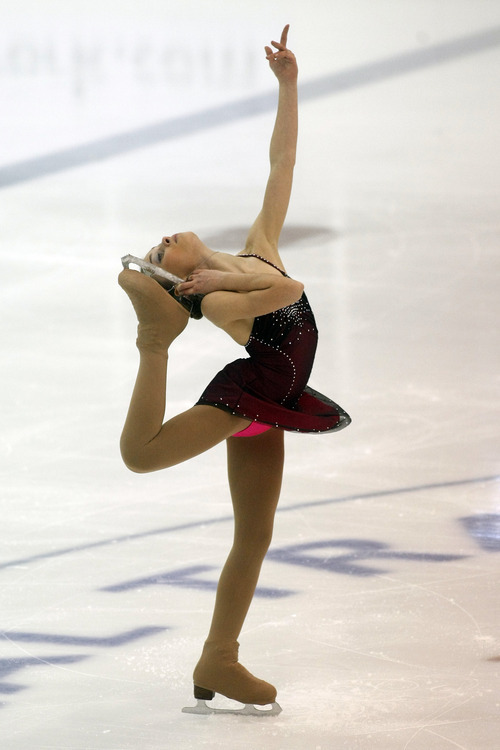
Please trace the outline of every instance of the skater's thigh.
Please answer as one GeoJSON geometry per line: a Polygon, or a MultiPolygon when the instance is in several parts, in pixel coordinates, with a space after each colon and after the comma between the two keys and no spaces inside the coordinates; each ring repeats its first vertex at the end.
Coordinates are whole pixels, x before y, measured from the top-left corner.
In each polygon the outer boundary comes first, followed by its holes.
{"type": "Polygon", "coordinates": [[[235,433],[247,427],[251,420],[236,416],[215,407],[204,405],[196,405],[165,422],[157,436],[146,446],[147,452],[147,467],[143,471],[153,471],[176,465],[206,451],[235,433]]]}
{"type": "Polygon", "coordinates": [[[228,474],[234,507],[239,517],[255,524],[257,518],[273,517],[279,498],[282,480],[284,460],[284,431],[274,428],[259,435],[247,438],[236,437],[227,439],[228,474]]]}

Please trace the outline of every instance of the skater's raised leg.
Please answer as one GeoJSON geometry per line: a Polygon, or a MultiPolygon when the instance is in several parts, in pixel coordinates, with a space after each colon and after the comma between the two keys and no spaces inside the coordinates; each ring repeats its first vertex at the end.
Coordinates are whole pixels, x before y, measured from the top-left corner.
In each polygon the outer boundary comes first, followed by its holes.
{"type": "Polygon", "coordinates": [[[130,469],[137,472],[149,472],[175,465],[209,449],[248,424],[246,420],[210,406],[195,406],[163,423],[166,404],[166,380],[169,345],[184,330],[189,318],[185,309],[154,280],[133,270],[123,270],[119,277],[119,282],[131,299],[139,321],[137,343],[140,355],[139,369],[120,443],[123,460],[130,469]]]}

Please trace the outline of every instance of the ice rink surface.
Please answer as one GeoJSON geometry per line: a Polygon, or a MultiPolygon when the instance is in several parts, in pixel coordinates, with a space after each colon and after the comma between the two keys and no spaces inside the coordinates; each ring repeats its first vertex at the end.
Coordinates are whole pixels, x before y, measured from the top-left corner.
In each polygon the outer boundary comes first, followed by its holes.
{"type": "MultiPolygon", "coordinates": [[[[5,750],[184,750],[202,748],[289,750],[498,750],[500,733],[500,490],[499,485],[500,5],[493,0],[340,0],[224,2],[3,0],[0,15],[0,198],[2,349],[0,746],[5,750]],[[281,248],[289,273],[304,281],[320,327],[320,346],[310,384],[344,405],[354,421],[343,433],[321,436],[288,435],[286,474],[273,542],[241,640],[241,661],[259,676],[276,684],[283,713],[275,718],[185,716],[180,708],[191,703],[191,674],[208,628],[218,573],[230,546],[232,525],[223,446],[167,473],[132,475],[120,461],[118,441],[137,367],[134,314],[116,279],[124,253],[143,254],[165,234],[193,229],[214,249],[238,252],[262,202],[277,88],[262,51],[287,22],[301,72],[300,140],[293,195],[281,248]]],[[[241,351],[206,321],[193,321],[171,350],[168,415],[191,406],[215,372],[241,351]]]]}

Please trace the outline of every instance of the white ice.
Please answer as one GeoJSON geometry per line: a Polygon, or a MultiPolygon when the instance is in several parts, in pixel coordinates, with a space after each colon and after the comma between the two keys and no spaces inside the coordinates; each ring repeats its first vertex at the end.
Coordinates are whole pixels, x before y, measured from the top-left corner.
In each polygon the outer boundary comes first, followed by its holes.
{"type": "MultiPolygon", "coordinates": [[[[341,0],[224,2],[3,0],[0,15],[0,199],[2,350],[0,676],[0,746],[6,750],[186,750],[201,748],[300,750],[496,750],[500,733],[499,485],[500,5],[486,0],[341,0]],[[289,44],[298,56],[302,90],[299,152],[293,193],[282,248],[289,273],[304,281],[320,327],[320,344],[311,384],[340,402],[354,419],[339,435],[287,437],[287,466],[275,537],[241,640],[241,659],[253,672],[277,685],[282,714],[272,718],[185,715],[181,707],[192,704],[191,675],[209,624],[217,576],[231,541],[231,514],[223,445],[186,465],[152,475],[133,475],[120,463],[118,440],[136,371],[135,318],[128,300],[116,283],[121,255],[143,255],[163,234],[192,229],[216,249],[237,251],[261,205],[274,111],[246,116],[244,102],[277,89],[262,48],[290,22],[289,44]],[[198,128],[101,160],[53,171],[35,159],[62,151],[62,168],[75,148],[184,116],[198,128]],[[330,78],[321,95],[304,96],[311,81],[352,70],[349,87],[341,91],[330,78]],[[449,55],[405,71],[403,62],[435,48],[449,55]],[[230,103],[227,120],[210,126],[202,113],[230,103]],[[380,61],[393,59],[378,82],[366,78],[380,61]],[[14,183],[10,167],[27,162],[24,179],[14,183]]],[[[206,321],[193,321],[171,350],[168,414],[190,407],[214,372],[241,351],[206,321]]]]}

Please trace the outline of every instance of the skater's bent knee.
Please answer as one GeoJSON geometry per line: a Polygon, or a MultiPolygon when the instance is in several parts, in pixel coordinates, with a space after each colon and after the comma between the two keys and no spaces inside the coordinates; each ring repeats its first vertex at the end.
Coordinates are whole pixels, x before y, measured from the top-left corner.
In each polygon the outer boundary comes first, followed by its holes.
{"type": "Polygon", "coordinates": [[[139,461],[133,460],[135,459],[130,460],[127,458],[125,458],[122,453],[122,458],[124,463],[127,468],[134,473],[148,473],[152,471],[152,470],[143,465],[139,461]]]}
{"type": "Polygon", "coordinates": [[[138,466],[137,466],[132,463],[128,462],[124,462],[126,467],[132,472],[142,474],[147,473],[151,473],[152,470],[138,466]]]}
{"type": "Polygon", "coordinates": [[[145,456],[139,451],[129,449],[131,448],[122,442],[120,445],[120,450],[122,459],[126,467],[131,471],[135,473],[148,473],[154,471],[154,469],[147,460],[145,456]]]}

